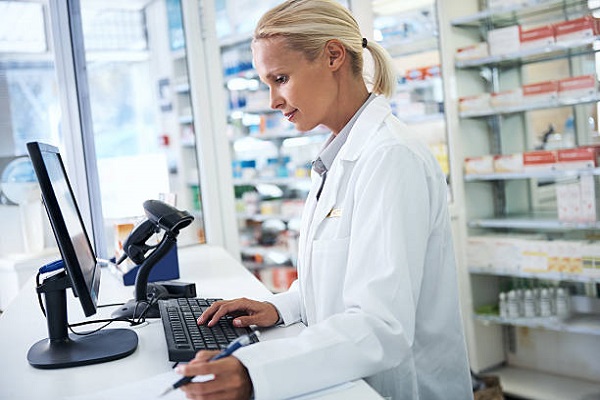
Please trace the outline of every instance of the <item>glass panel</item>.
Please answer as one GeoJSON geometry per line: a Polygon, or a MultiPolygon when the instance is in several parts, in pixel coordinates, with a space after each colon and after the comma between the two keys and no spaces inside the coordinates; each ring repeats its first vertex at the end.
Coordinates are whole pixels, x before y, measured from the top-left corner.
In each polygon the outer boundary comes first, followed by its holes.
{"type": "Polygon", "coordinates": [[[177,242],[182,245],[205,242],[204,226],[199,195],[199,179],[193,121],[191,113],[180,0],[154,1],[110,2],[81,0],[81,8],[92,118],[104,219],[107,235],[108,255],[119,249],[119,241],[143,215],[142,203],[149,199],[162,199],[190,212],[196,217],[193,225],[181,231],[177,242]]]}
{"type": "Polygon", "coordinates": [[[446,126],[444,114],[443,89],[440,62],[438,27],[435,0],[417,0],[410,3],[390,0],[373,0],[374,26],[374,38],[389,51],[392,56],[399,75],[396,93],[392,101],[392,108],[395,115],[415,130],[419,131],[422,138],[433,152],[445,173],[449,177],[449,167],[446,126]]]}
{"type": "Polygon", "coordinates": [[[39,191],[31,165],[27,157],[26,143],[35,140],[43,141],[57,146],[61,144],[59,96],[55,71],[54,54],[45,27],[49,26],[46,4],[15,1],[1,1],[0,6],[0,216],[3,232],[0,236],[0,259],[23,259],[40,256],[57,250],[41,203],[39,191]]]}

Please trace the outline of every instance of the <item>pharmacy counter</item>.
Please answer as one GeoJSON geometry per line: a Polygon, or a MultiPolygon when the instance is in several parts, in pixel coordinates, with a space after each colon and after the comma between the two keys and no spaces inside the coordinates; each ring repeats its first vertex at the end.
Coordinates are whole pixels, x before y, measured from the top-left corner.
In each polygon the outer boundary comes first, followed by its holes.
{"type": "MultiPolygon", "coordinates": [[[[39,306],[35,290],[35,279],[30,279],[0,318],[0,365],[0,399],[69,399],[73,400],[108,398],[146,399],[153,398],[164,389],[164,384],[158,381],[172,372],[173,363],[168,361],[166,345],[162,325],[159,319],[154,319],[147,323],[135,328],[139,341],[137,350],[128,357],[106,363],[63,369],[44,370],[31,367],[27,360],[27,352],[32,344],[48,336],[46,322],[39,306]]],[[[243,296],[259,299],[267,299],[271,294],[252,274],[222,249],[206,245],[199,245],[179,250],[181,281],[195,282],[198,297],[233,298],[243,296]]],[[[382,398],[362,380],[345,384],[305,397],[312,399],[342,400],[355,399],[365,400],[382,398]]],[[[133,287],[123,285],[119,279],[103,268],[98,305],[121,303],[133,297],[133,287]]],[[[293,325],[262,330],[261,340],[297,335],[303,325],[293,325]]],[[[77,300],[68,289],[67,294],[69,322],[74,323],[86,320],[77,300]]],[[[93,320],[109,317],[115,306],[100,307],[98,313],[88,319],[93,320]]],[[[184,399],[182,391],[175,391],[168,399],[184,399]]],[[[111,324],[110,328],[122,328],[129,326],[125,323],[119,322],[111,324]]],[[[168,382],[173,378],[167,376],[168,382]]]]}

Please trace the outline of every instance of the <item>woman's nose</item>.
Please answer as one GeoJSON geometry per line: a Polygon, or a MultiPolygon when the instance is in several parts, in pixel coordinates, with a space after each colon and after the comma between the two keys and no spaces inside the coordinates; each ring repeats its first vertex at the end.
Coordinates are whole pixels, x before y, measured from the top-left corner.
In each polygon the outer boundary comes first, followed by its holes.
{"type": "Polygon", "coordinates": [[[283,108],[284,103],[283,99],[278,93],[276,90],[271,89],[270,92],[270,107],[275,110],[283,108]]]}

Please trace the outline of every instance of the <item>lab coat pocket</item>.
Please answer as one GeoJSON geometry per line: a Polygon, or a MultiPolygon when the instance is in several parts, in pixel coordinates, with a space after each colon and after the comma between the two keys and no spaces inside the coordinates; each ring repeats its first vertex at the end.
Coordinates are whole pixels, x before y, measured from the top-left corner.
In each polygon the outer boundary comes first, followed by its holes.
{"type": "Polygon", "coordinates": [[[346,238],[317,240],[313,241],[312,264],[312,269],[314,280],[315,295],[320,300],[317,306],[319,317],[324,318],[343,309],[342,296],[348,258],[348,249],[350,238],[346,238]]]}

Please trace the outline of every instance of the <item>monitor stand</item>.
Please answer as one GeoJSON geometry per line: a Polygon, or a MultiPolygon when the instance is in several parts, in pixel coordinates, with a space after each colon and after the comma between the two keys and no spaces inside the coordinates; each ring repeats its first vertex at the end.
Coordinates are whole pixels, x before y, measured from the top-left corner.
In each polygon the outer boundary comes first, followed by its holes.
{"type": "Polygon", "coordinates": [[[72,367],[106,362],[126,357],[134,352],[137,347],[138,339],[137,334],[129,329],[105,329],[83,336],[68,334],[68,325],[66,295],[66,289],[70,287],[70,281],[67,274],[63,271],[53,276],[48,278],[38,287],[37,291],[45,296],[46,315],[49,337],[36,342],[29,350],[27,357],[30,364],[34,367],[42,369],[52,369],[72,367]]]}

